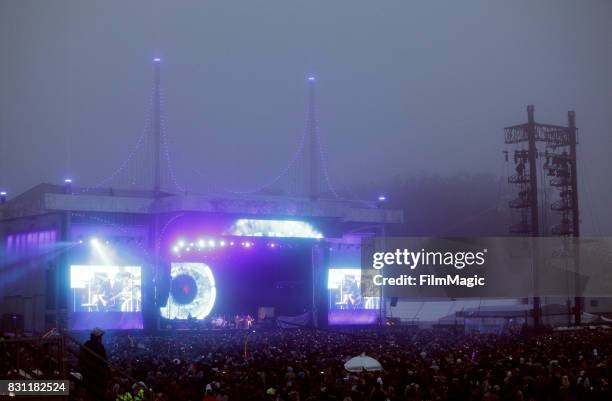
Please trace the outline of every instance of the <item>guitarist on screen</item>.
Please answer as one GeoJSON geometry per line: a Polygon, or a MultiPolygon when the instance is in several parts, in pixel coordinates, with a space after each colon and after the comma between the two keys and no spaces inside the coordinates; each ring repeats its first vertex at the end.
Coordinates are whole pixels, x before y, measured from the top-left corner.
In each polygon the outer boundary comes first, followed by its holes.
{"type": "Polygon", "coordinates": [[[362,301],[361,292],[357,279],[353,276],[346,276],[343,283],[344,295],[344,302],[348,309],[357,309],[361,308],[362,301]]]}
{"type": "Polygon", "coordinates": [[[107,274],[103,273],[97,273],[94,278],[94,281],[92,287],[92,303],[96,305],[96,309],[100,312],[109,311],[111,306],[112,298],[112,289],[111,285],[110,280],[107,274]]]}

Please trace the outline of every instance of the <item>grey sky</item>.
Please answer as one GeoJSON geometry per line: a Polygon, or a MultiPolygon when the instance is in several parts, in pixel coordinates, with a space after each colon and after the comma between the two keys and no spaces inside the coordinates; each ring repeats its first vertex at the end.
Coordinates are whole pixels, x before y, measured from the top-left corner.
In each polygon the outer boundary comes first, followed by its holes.
{"type": "Polygon", "coordinates": [[[306,90],[305,77],[312,72],[318,77],[319,122],[329,160],[330,178],[344,185],[415,173],[489,172],[502,175],[502,127],[526,121],[525,104],[535,104],[537,121],[565,125],[567,109],[575,109],[580,133],[581,183],[589,182],[589,193],[581,193],[583,210],[590,206],[604,225],[612,226],[607,210],[612,200],[612,184],[609,179],[612,117],[612,2],[604,0],[494,1],[213,1],[182,2],[140,1],[0,1],[0,185],[16,194],[42,181],[57,182],[69,174],[82,185],[95,184],[113,172],[127,156],[143,129],[152,80],[151,59],[158,54],[162,57],[168,133],[177,176],[188,189],[200,189],[193,167],[236,189],[251,188],[275,175],[293,154],[305,124],[306,90]]]}

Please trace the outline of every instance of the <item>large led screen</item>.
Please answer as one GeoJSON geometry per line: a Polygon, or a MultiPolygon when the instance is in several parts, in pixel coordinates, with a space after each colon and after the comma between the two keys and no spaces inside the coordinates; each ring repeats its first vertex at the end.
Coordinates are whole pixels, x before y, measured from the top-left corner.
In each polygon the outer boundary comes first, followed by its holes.
{"type": "Polygon", "coordinates": [[[71,306],[70,327],[74,330],[91,329],[95,327],[106,329],[139,329],[143,327],[142,318],[141,266],[87,265],[71,265],[70,270],[71,306]]]}
{"type": "Polygon", "coordinates": [[[380,297],[366,297],[362,296],[361,285],[361,270],[358,268],[330,268],[328,271],[328,277],[327,286],[329,294],[328,315],[328,323],[331,325],[341,325],[376,324],[378,319],[380,308],[380,297]]]}
{"type": "Polygon", "coordinates": [[[159,309],[161,316],[168,319],[178,319],[180,320],[192,318],[197,319],[202,319],[209,315],[214,305],[216,297],[216,287],[214,277],[210,268],[206,263],[171,263],[171,281],[169,298],[166,306],[159,309]]]}

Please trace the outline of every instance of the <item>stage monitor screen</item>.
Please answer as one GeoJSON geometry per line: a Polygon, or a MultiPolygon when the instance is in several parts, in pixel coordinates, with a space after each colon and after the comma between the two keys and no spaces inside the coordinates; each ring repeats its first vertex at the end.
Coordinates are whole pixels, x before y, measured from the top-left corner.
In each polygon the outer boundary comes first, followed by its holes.
{"type": "Polygon", "coordinates": [[[192,318],[195,319],[203,319],[209,315],[214,305],[216,297],[216,287],[214,277],[210,267],[204,263],[181,263],[171,263],[171,281],[169,298],[165,307],[160,308],[160,312],[161,316],[167,319],[174,319],[183,320],[192,318]]]}
{"type": "Polygon", "coordinates": [[[70,270],[71,306],[70,327],[74,330],[84,330],[96,327],[104,329],[143,329],[142,317],[141,266],[87,265],[71,265],[70,270]]]}
{"type": "Polygon", "coordinates": [[[331,325],[347,325],[376,324],[378,320],[380,309],[380,297],[363,297],[361,289],[361,270],[358,268],[330,268],[328,271],[328,277],[327,286],[329,294],[328,317],[328,323],[331,325]]]}

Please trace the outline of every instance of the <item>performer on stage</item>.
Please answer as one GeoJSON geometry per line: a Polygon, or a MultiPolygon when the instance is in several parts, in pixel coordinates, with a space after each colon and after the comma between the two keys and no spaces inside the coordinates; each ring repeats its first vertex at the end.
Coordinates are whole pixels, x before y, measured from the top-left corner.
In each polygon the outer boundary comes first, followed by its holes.
{"type": "Polygon", "coordinates": [[[254,321],[254,318],[249,314],[247,314],[246,321],[246,327],[247,329],[251,329],[253,325],[254,321]]]}
{"type": "Polygon", "coordinates": [[[347,307],[349,309],[357,309],[361,307],[362,301],[361,291],[358,284],[357,279],[353,276],[347,276],[342,284],[344,292],[344,297],[343,302],[347,307]]]}

